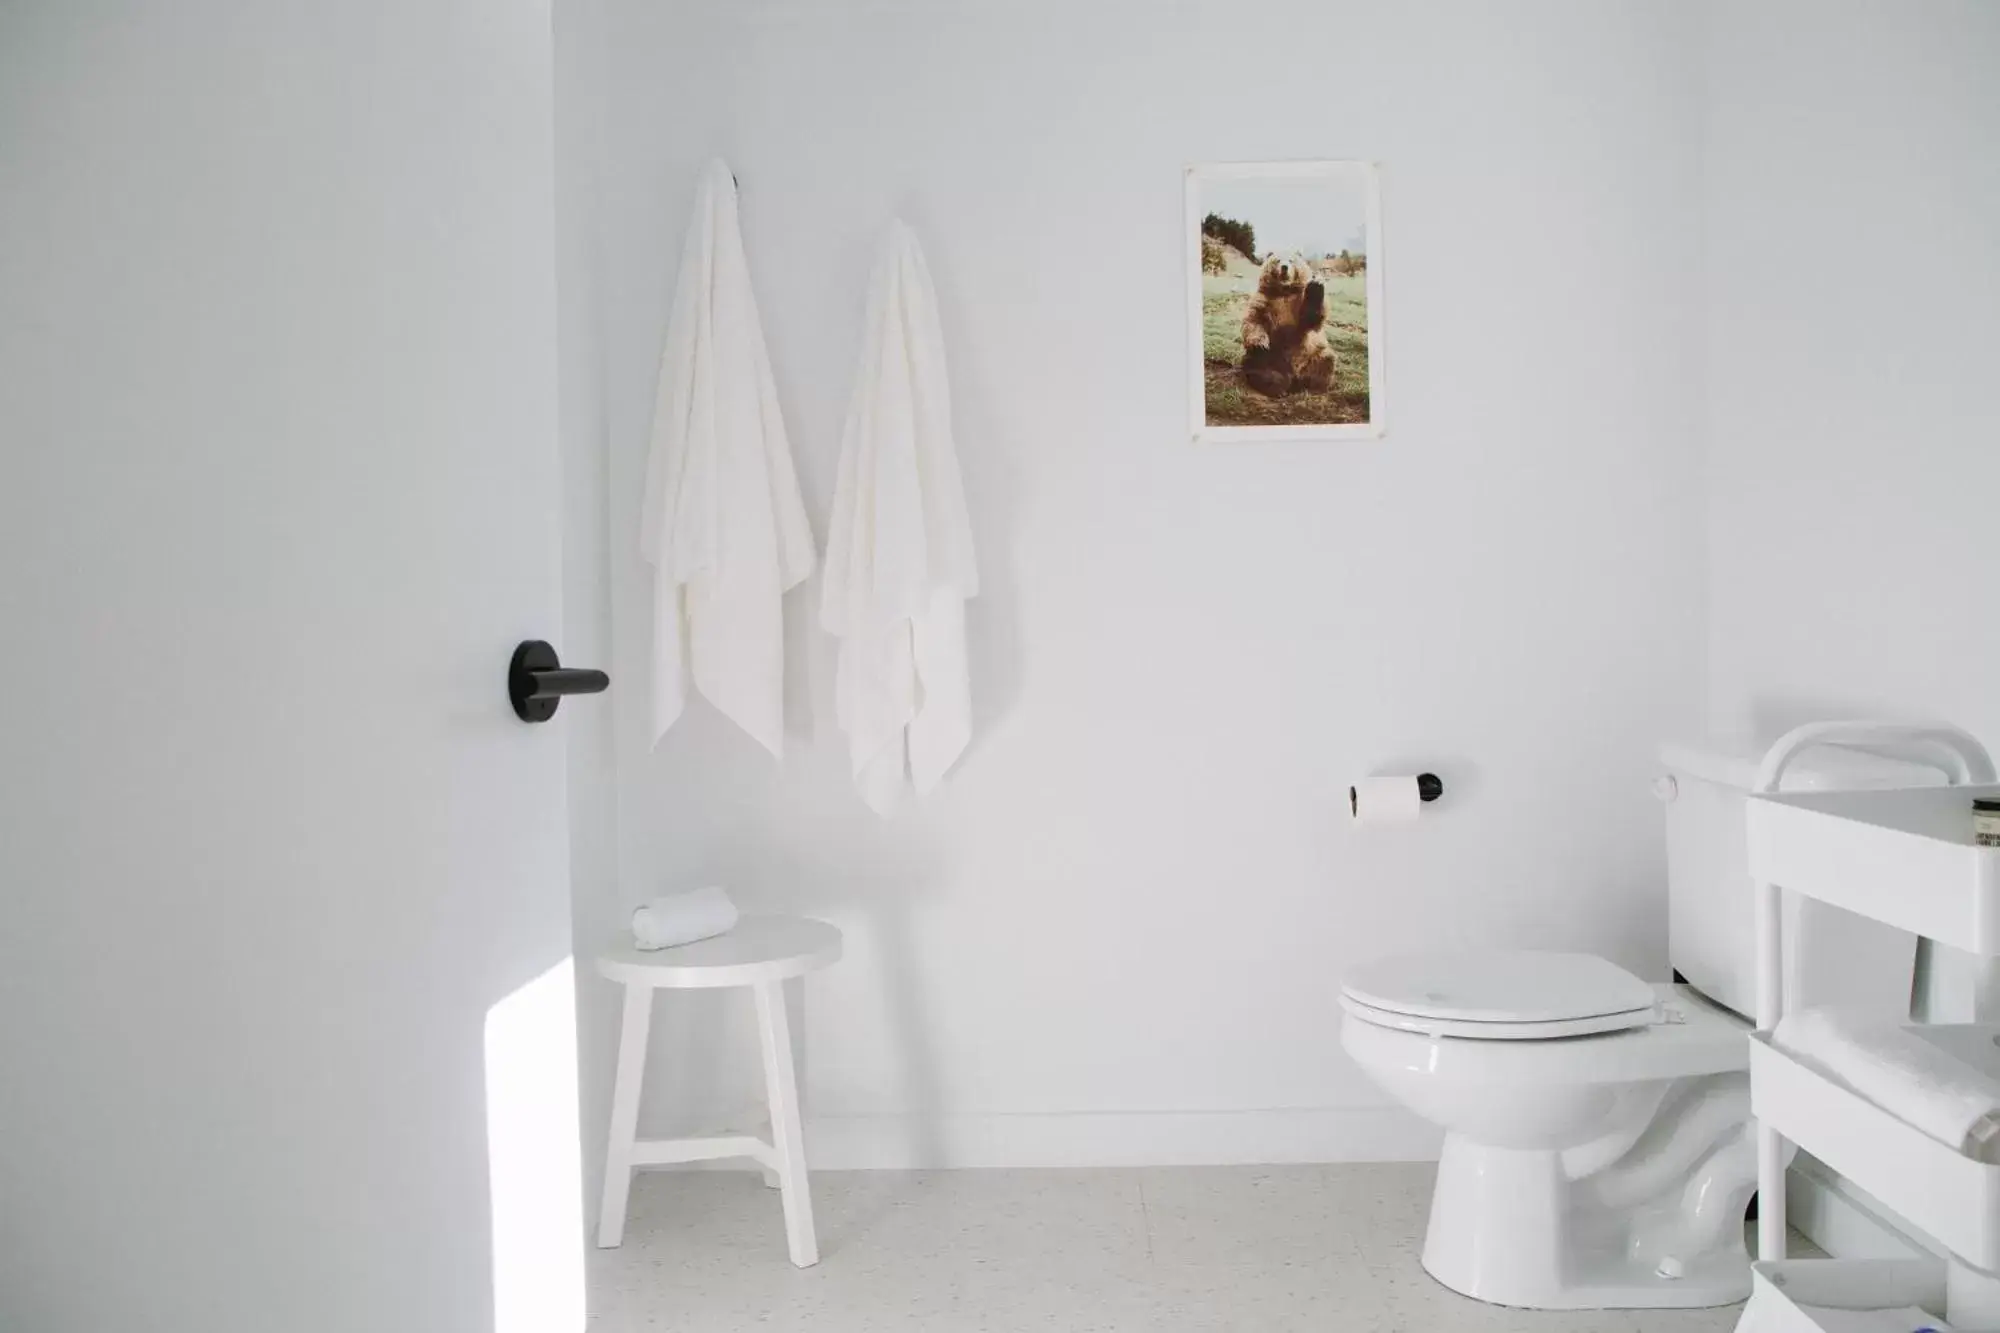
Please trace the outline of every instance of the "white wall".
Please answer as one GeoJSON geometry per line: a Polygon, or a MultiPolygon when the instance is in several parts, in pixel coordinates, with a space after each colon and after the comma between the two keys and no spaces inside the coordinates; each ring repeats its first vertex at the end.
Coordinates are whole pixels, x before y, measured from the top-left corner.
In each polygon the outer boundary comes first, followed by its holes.
{"type": "Polygon", "coordinates": [[[2000,622],[1985,584],[2000,492],[2000,78],[2000,7],[1985,3],[1823,4],[1716,5],[1711,16],[1705,145],[1710,187],[1706,220],[1711,552],[1710,697],[1717,725],[1774,730],[1815,716],[1884,714],[1946,717],[2000,747],[2000,622]]]}
{"type": "MultiPolygon", "coordinates": [[[[1401,949],[1484,943],[1599,950],[1651,976],[1665,975],[1660,824],[1647,790],[1655,742],[1698,721],[1703,589],[1698,317],[1688,297],[1699,239],[1698,16],[1672,4],[1288,4],[1258,8],[1091,4],[666,5],[614,0],[605,43],[602,270],[614,675],[639,682],[649,623],[635,532],[656,358],[697,166],[720,152],[741,177],[747,241],[808,505],[823,531],[870,257],[892,214],[918,228],[939,283],[984,592],[970,612],[978,738],[941,798],[887,824],[852,797],[837,739],[814,732],[829,656],[811,621],[816,583],[791,600],[794,745],[784,769],[699,708],[649,755],[640,688],[618,690],[619,889],[626,899],[721,880],[751,909],[811,911],[848,931],[848,959],[811,983],[806,1092],[819,1162],[1254,1159],[1424,1152],[1429,1143],[1338,1052],[1336,980],[1352,960],[1401,949]],[[1195,449],[1186,439],[1181,167],[1189,161],[1322,156],[1383,160],[1391,437],[1377,444],[1195,449]],[[1442,773],[1449,793],[1420,829],[1357,837],[1340,814],[1353,775],[1423,766],[1442,773]]],[[[671,997],[656,1028],[656,1127],[722,1119],[757,1099],[745,1017],[720,997],[671,997]]]]}

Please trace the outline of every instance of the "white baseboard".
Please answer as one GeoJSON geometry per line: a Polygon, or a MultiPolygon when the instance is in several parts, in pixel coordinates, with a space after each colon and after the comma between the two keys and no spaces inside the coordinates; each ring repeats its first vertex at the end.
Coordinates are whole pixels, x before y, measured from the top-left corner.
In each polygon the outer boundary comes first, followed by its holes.
{"type": "Polygon", "coordinates": [[[1904,1221],[1806,1153],[1800,1151],[1788,1173],[1786,1185],[1787,1221],[1833,1258],[1851,1259],[1931,1257],[1932,1252],[1904,1221]]]}
{"type": "Polygon", "coordinates": [[[1202,1112],[1076,1113],[922,1116],[807,1116],[807,1154],[814,1170],[1252,1164],[1436,1160],[1441,1132],[1398,1107],[1342,1108],[1202,1112]]]}

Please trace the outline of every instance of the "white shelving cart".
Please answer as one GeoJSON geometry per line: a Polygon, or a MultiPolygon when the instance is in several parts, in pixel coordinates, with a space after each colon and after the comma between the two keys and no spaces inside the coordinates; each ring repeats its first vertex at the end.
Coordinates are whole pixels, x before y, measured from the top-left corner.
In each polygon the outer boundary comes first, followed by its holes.
{"type": "MultiPolygon", "coordinates": [[[[2000,1333],[2000,1169],[1959,1153],[1778,1048],[1770,1041],[1785,1004],[1782,892],[1788,890],[1916,934],[1919,979],[1937,976],[1941,945],[1986,960],[2000,959],[2000,849],[1975,845],[1970,804],[1975,797],[2000,797],[1993,760],[1979,741],[1953,726],[1828,722],[1798,729],[1776,744],[1763,762],[1747,818],[1748,864],[1757,888],[1758,1030],[1751,1038],[1752,1110],[1758,1122],[1759,1204],[1757,1287],[1742,1328],[1763,1310],[1757,1329],[1823,1327],[1802,1316],[1792,1301],[1849,1307],[1942,1304],[1955,1329],[2000,1333]],[[1832,1261],[1785,1262],[1787,1142],[1799,1145],[1908,1220],[1949,1253],[1939,1287],[1917,1269],[1832,1261]],[[1784,770],[1803,749],[1821,744],[1925,749],[1950,760],[1952,785],[1888,790],[1779,793],[1784,770]]],[[[1955,1012],[1925,1011],[1915,1030],[1947,1053],[2000,1078],[2000,988],[1975,984],[1955,1012]]],[[[1983,977],[2000,973],[1987,963],[1977,969],[1983,977]]]]}

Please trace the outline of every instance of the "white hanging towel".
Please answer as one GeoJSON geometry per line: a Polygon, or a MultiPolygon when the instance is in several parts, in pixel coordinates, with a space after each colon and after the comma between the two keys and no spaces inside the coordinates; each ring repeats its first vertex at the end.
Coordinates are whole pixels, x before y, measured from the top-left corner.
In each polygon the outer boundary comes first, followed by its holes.
{"type": "Polygon", "coordinates": [[[945,360],[933,285],[914,233],[896,221],[872,277],[860,371],[844,429],[824,577],[822,624],[840,640],[835,689],[837,723],[847,735],[859,794],[877,813],[890,814],[912,790],[921,796],[935,787],[969,742],[971,723],[963,602],[977,593],[977,576],[963,488],[952,436],[945,360]]]}
{"type": "Polygon", "coordinates": [[[711,703],[777,756],[783,747],[783,593],[805,579],[813,569],[812,535],[803,508],[742,246],[734,181],[719,159],[705,168],[687,236],[659,376],[642,530],[642,552],[655,569],[652,738],[655,744],[683,712],[689,679],[711,703]]]}

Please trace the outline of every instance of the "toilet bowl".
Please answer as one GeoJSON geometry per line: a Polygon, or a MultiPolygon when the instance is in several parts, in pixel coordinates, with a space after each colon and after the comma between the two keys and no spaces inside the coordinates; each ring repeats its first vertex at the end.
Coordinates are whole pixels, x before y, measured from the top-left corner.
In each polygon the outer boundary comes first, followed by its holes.
{"type": "MultiPolygon", "coordinates": [[[[1662,805],[1667,845],[1667,960],[1681,986],[1651,986],[1604,959],[1585,954],[1488,950],[1382,959],[1350,971],[1343,989],[1342,1045],[1374,1082],[1445,1134],[1422,1263],[1435,1278],[1462,1294],[1498,1304],[1539,1308],[1690,1307],[1741,1301],[1750,1285],[1742,1216],[1754,1189],[1755,1149],[1748,1108],[1748,1034],[1758,981],[1745,832],[1747,799],[1762,781],[1770,746],[1665,744],[1653,790],[1662,805]]],[[[1907,1014],[1913,984],[1915,937],[1824,905],[1794,900],[1783,907],[1786,1006],[1839,1004],[1907,1014]]],[[[1782,791],[1928,786],[1950,779],[1932,764],[1832,743],[1787,751],[1774,774],[1782,791]]]]}
{"type": "Polygon", "coordinates": [[[1488,951],[1379,960],[1350,974],[1342,993],[1342,1047],[1385,1091],[1446,1132],[1421,1263],[1434,1278],[1461,1294],[1497,1304],[1548,1309],[1710,1306],[1743,1300],[1751,1287],[1742,1218],[1755,1185],[1755,1156],[1749,1116],[1746,1023],[1685,986],[1651,986],[1603,959],[1581,954],[1488,951]]]}

